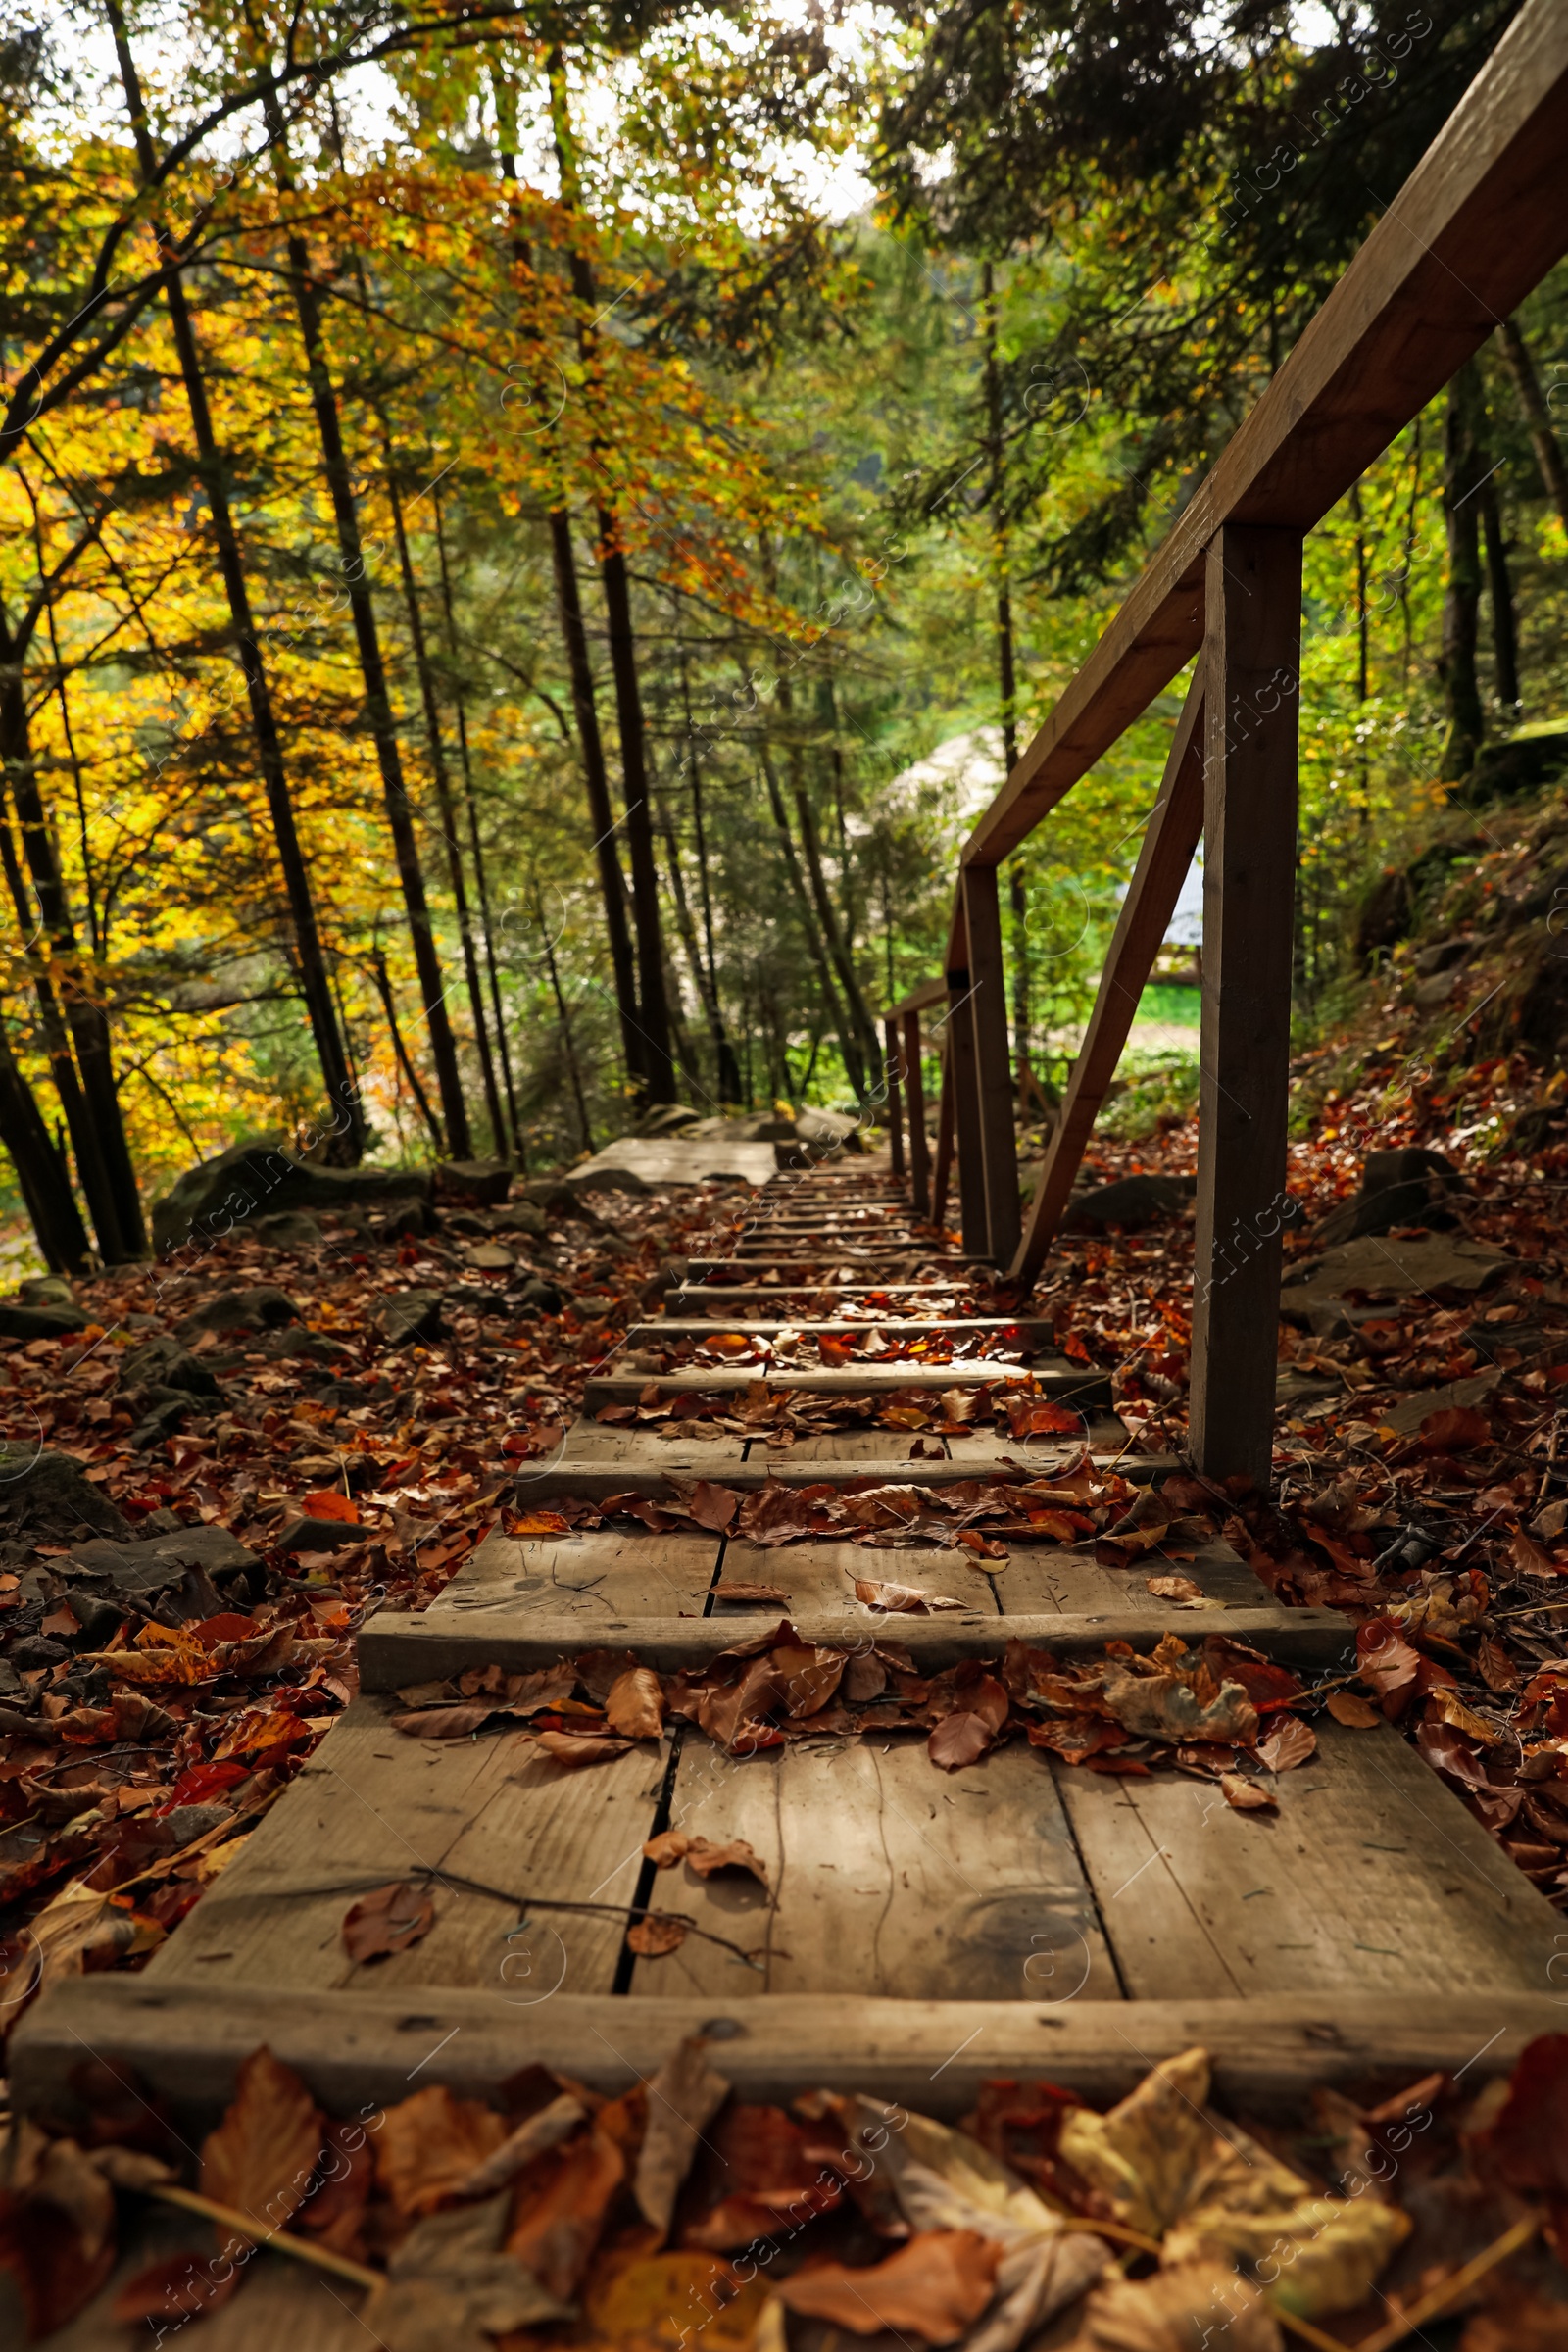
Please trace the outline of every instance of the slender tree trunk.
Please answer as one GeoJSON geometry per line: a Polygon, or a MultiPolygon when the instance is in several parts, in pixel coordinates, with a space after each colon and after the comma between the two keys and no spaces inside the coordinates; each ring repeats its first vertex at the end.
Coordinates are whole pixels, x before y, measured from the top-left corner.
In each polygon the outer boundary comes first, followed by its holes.
{"type": "Polygon", "coordinates": [[[715,1070],[720,1069],[727,1046],[721,1014],[711,992],[710,977],[705,968],[684,877],[676,836],[667,809],[661,812],[661,828],[663,838],[677,926],[715,1055],[715,1070]]]}
{"type": "MultiPolygon", "coordinates": [[[[655,1104],[675,1101],[652,811],[649,794],[645,732],[627,571],[616,515],[601,503],[597,515],[600,569],[618,725],[637,957],[640,1024],[647,1099],[655,1104]]],[[[580,217],[583,209],[562,53],[558,45],[549,52],[548,69],[552,126],[564,210],[580,217]]],[[[585,254],[573,248],[568,258],[572,289],[579,308],[578,342],[591,384],[596,374],[594,328],[597,294],[592,268],[585,254]]]]}
{"type": "Polygon", "coordinates": [[[496,1043],[501,1063],[513,1155],[520,1168],[523,1158],[522,1139],[499,979],[486,863],[481,841],[465,705],[458,664],[454,606],[442,517],[439,487],[433,493],[434,521],[450,674],[449,689],[457,724],[466,824],[481,915],[486,966],[496,1043]]]}
{"type": "Polygon", "coordinates": [[[1514,318],[1503,320],[1498,331],[1504,355],[1515,384],[1545,492],[1568,532],[1568,470],[1539,380],[1530,347],[1514,318]]]}
{"type": "Polygon", "coordinates": [[[65,1167],[30,1088],[18,1064],[4,1022],[0,1018],[0,1140],[11,1159],[44,1261],[52,1273],[78,1274],[86,1270],[90,1250],[65,1167]]]}
{"type": "Polygon", "coordinates": [[[835,990],[829,958],[794,843],[780,787],[765,746],[758,746],[771,812],[808,951],[816,972],[823,1005],[838,1036],[847,1074],[858,1101],[863,1103],[867,1098],[866,1072],[855,1027],[844,1012],[835,990]]]}
{"type": "MultiPolygon", "coordinates": [[[[197,468],[206,493],[241,670],[244,677],[270,816],[283,876],[306,1008],[328,1101],[347,1122],[340,1139],[347,1157],[357,1162],[367,1141],[365,1119],[338,1026],[304,856],[300,845],[270,692],[256,634],[238,538],[228,499],[226,470],[217,440],[182,281],[172,273],[166,287],[170,318],[196,444],[197,468]]],[[[106,0],[144,185],[157,168],[120,0],[106,0]]],[[[172,259],[174,249],[166,227],[155,222],[162,252],[172,259]]]]}
{"type": "MultiPolygon", "coordinates": [[[[563,498],[548,514],[558,615],[566,659],[601,888],[626,1080],[635,1100],[647,1101],[646,1062],[637,997],[636,966],[626,913],[625,887],[614,840],[616,825],[612,805],[569,514],[563,498]]],[[[504,142],[499,156],[503,178],[516,185],[515,153],[504,142]]],[[[530,251],[522,239],[514,237],[514,250],[519,263],[531,267],[530,251]]],[[[555,450],[554,431],[545,434],[548,449],[555,450]]]]}
{"type": "MultiPolygon", "coordinates": [[[[787,743],[792,794],[811,897],[822,938],[835,972],[856,1039],[858,1063],[864,1072],[878,1068],[881,1049],[826,882],[815,816],[808,792],[800,747],[793,735],[794,700],[790,680],[780,675],[776,690],[779,709],[791,733],[787,743]]],[[[764,563],[769,573],[773,570],[769,554],[764,550],[764,563]]],[[[856,1082],[856,1093],[863,1099],[863,1083],[856,1082]]]]}
{"type": "Polygon", "coordinates": [[[1486,480],[1479,494],[1489,596],[1492,615],[1494,673],[1498,703],[1504,714],[1516,714],[1521,701],[1519,676],[1516,610],[1494,474],[1486,480]]]}
{"type": "MultiPolygon", "coordinates": [[[[719,1099],[722,1103],[737,1104],[742,1101],[740,1072],[724,1020],[717,977],[711,892],[704,815],[702,773],[691,706],[689,674],[683,644],[680,651],[680,679],[692,800],[693,821],[706,954],[706,985],[702,991],[714,1043],[719,1099]]],[[[695,968],[703,968],[699,957],[695,968]]]]}
{"type": "Polygon", "coordinates": [[[397,1016],[396,1004],[384,954],[377,949],[370,968],[382,1005],[397,1062],[413,1094],[429,1135],[437,1159],[445,1156],[445,1147],[439,1122],[408,1051],[397,1016]]]}
{"type": "MultiPolygon", "coordinates": [[[[319,306],[303,238],[292,236],[287,241],[290,276],[303,346],[365,693],[365,712],[376,751],[386,810],[415,956],[451,1155],[458,1160],[472,1156],[472,1144],[454,1033],[446,1007],[447,989],[435,940],[422,864],[403,766],[335,391],[326,362],[319,306]]],[[[279,120],[273,155],[281,157],[279,120]]]]}
{"type": "MultiPolygon", "coordinates": [[[[0,858],[38,1005],[40,1026],[51,1077],[63,1110],[102,1261],[108,1263],[125,1262],[134,1253],[125,1247],[114,1187],[102,1149],[102,1135],[82,1087],[69,1030],[39,933],[47,927],[37,921],[12,832],[8,810],[0,801],[0,858]]],[[[0,690],[0,749],[8,778],[31,761],[25,735],[26,714],[20,662],[6,663],[6,682],[0,690]],[[12,753],[17,727],[23,730],[21,754],[12,753]]]]}
{"type": "Polygon", "coordinates": [[[466,985],[494,1152],[499,1157],[506,1154],[506,1131],[485,1017],[483,998],[450,780],[442,738],[440,717],[401,502],[393,469],[393,454],[389,434],[385,446],[387,486],[416,667],[418,680],[451,889],[460,929],[466,985]]]}
{"type": "Polygon", "coordinates": [[[1461,780],[1474,766],[1485,729],[1477,673],[1478,616],[1481,593],[1480,504],[1477,494],[1483,471],[1478,437],[1479,385],[1474,362],[1467,362],[1449,386],[1446,406],[1444,483],[1448,561],[1440,667],[1449,710],[1449,730],[1441,769],[1446,780],[1461,780]]]}
{"type": "Polygon", "coordinates": [[[567,1007],[547,927],[543,905],[536,889],[535,898],[536,918],[544,941],[548,974],[557,1008],[562,1033],[563,1047],[571,1082],[584,1152],[591,1154],[594,1149],[591,1124],[567,1007]]]}

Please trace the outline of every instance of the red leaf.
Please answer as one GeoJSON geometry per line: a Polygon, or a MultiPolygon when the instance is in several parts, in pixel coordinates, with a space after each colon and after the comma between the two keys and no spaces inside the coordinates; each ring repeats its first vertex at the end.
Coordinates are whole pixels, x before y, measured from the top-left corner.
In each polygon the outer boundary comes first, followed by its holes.
{"type": "Polygon", "coordinates": [[[301,1497],[301,1507],[304,1515],[308,1518],[353,1524],[360,1524],[360,1513],[357,1505],[351,1497],[337,1490],[309,1492],[301,1497]]]}
{"type": "Polygon", "coordinates": [[[245,2272],[233,2261],[222,2267],[213,2256],[187,2251],[165,2256],[123,2283],[115,2296],[112,2316],[121,2324],[180,2320],[217,2310],[236,2291],[245,2272]]]}
{"type": "Polygon", "coordinates": [[[851,2268],[837,2261],[820,2262],[796,2273],[779,2286],[779,2299],[793,2312],[837,2324],[859,2335],[906,2331],[933,2345],[955,2344],[994,2299],[996,2274],[1004,2249],[1000,2242],[969,2230],[932,2231],[916,2235],[878,2266],[851,2268]]]}
{"type": "Polygon", "coordinates": [[[347,1910],[342,1925],[342,1938],[347,1955],[356,1962],[366,1962],[408,1949],[426,1935],[436,1919],[433,1904],[426,1890],[416,1891],[407,1882],[388,1885],[361,1897],[347,1910]]]}
{"type": "Polygon", "coordinates": [[[717,1484],[701,1480],[693,1487],[690,1504],[691,1516],[698,1525],[711,1532],[724,1532],[729,1528],[740,1499],[738,1493],[717,1484]]]}
{"type": "Polygon", "coordinates": [[[1434,1453],[1445,1452],[1455,1453],[1491,1445],[1494,1433],[1486,1415],[1473,1406],[1442,1408],[1425,1416],[1420,1425],[1422,1450],[1434,1453]]]}

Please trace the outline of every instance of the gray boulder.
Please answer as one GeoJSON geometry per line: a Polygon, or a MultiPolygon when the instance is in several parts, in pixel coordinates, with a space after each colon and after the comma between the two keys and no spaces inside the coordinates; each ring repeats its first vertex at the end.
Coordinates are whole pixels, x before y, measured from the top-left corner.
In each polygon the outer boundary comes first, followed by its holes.
{"type": "Polygon", "coordinates": [[[223,1392],[211,1371],[176,1339],[162,1335],[147,1340],[125,1354],[121,1363],[121,1383],[126,1387],[156,1387],[184,1392],[187,1396],[220,1398],[223,1392]]]}
{"type": "Polygon", "coordinates": [[[179,1338],[193,1338],[206,1331],[226,1332],[258,1332],[287,1325],[298,1320],[298,1308],[282,1290],[270,1285],[260,1285],[241,1290],[224,1290],[184,1317],[176,1328],[179,1338]]]}
{"type": "Polygon", "coordinates": [[[1177,1215],[1186,1207],[1191,1190],[1180,1181],[1147,1173],[1135,1175],[1085,1192],[1070,1200],[1062,1220],[1063,1232],[1100,1232],[1115,1227],[1136,1230],[1162,1217],[1177,1215]]]}
{"type": "Polygon", "coordinates": [[[1368,1153],[1359,1194],[1331,1212],[1316,1228],[1313,1239],[1328,1248],[1369,1235],[1387,1233],[1396,1226],[1451,1227],[1465,1187],[1458,1170],[1443,1154],[1425,1148],[1413,1147],[1368,1153]]]}
{"type": "Polygon", "coordinates": [[[193,1241],[199,1243],[256,1229],[253,1219],[297,1210],[349,1211],[399,1200],[427,1200],[433,1184],[428,1170],[368,1167],[335,1168],[302,1160],[274,1136],[248,1139],[179,1177],[169,1193],[153,1202],[151,1215],[154,1251],[163,1256],[193,1241]]]}
{"type": "Polygon", "coordinates": [[[323,1229],[316,1217],[306,1212],[301,1211],[263,1216],[255,1221],[254,1237],[270,1247],[293,1250],[311,1249],[320,1245],[325,1238],[323,1229]]]}
{"type": "Polygon", "coordinates": [[[146,1607],[167,1601],[183,1622],[216,1615],[232,1603],[219,1588],[242,1577],[248,1590],[259,1596],[263,1572],[260,1557],[222,1527],[198,1525],[129,1541],[92,1541],[76,1543],[57,1568],[72,1587],[108,1600],[146,1607]]]}
{"type": "Polygon", "coordinates": [[[125,1520],[97,1487],[85,1479],[78,1464],[68,1455],[21,1443],[0,1444],[0,1538],[67,1541],[84,1531],[109,1537],[125,1537],[129,1531],[125,1520]]]}
{"type": "Polygon", "coordinates": [[[443,1204],[449,1200],[481,1205],[496,1205],[507,1200],[513,1173],[510,1163],[496,1158],[439,1162],[435,1170],[435,1195],[443,1204]]]}
{"type": "Polygon", "coordinates": [[[50,1303],[34,1305],[8,1299],[0,1301],[0,1338],[21,1341],[42,1338],[66,1338],[85,1328],[89,1317],[74,1303],[61,1304],[50,1303]]]}
{"type": "Polygon", "coordinates": [[[375,1309],[375,1319],[389,1345],[400,1346],[438,1339],[442,1331],[441,1298],[437,1293],[423,1289],[410,1289],[390,1296],[375,1309]]]}
{"type": "Polygon", "coordinates": [[[555,1285],[536,1276],[524,1284],[515,1297],[515,1304],[520,1312],[556,1315],[561,1313],[564,1301],[562,1293],[555,1285]]]}

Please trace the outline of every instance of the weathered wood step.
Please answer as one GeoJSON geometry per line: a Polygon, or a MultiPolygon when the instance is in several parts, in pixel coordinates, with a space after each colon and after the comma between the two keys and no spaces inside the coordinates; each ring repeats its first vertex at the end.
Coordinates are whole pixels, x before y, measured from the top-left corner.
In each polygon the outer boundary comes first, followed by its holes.
{"type": "MultiPolygon", "coordinates": [[[[803,1485],[826,1482],[857,1487],[888,1483],[937,1486],[981,1479],[1003,1482],[1053,1476],[1054,1468],[1082,1451],[1081,1445],[1045,1448],[1037,1440],[1009,1451],[956,1454],[976,1441],[933,1440],[949,1450],[943,1459],[890,1452],[888,1432],[844,1432],[823,1440],[805,1440],[777,1452],[754,1443],[742,1456],[713,1447],[677,1446],[589,1423],[598,1436],[617,1438],[617,1447],[601,1458],[577,1451],[574,1432],[568,1433],[568,1449],[547,1467],[528,1466],[518,1473],[515,1492],[521,1507],[575,1495],[597,1500],[625,1491],[656,1500],[674,1497],[673,1480],[709,1479],[743,1492],[768,1484],[803,1485]]],[[[1163,1477],[1180,1466],[1174,1455],[1141,1455],[1128,1452],[1123,1432],[1091,1423],[1086,1434],[1093,1463],[1140,1485],[1163,1477]]]]}
{"type": "Polygon", "coordinates": [[[919,1311],[929,1307],[933,1293],[966,1296],[977,1286],[967,1278],[950,1282],[936,1278],[920,1283],[882,1283],[869,1280],[845,1282],[820,1280],[764,1284],[733,1284],[682,1283],[666,1293],[666,1312],[685,1314],[698,1307],[725,1313],[749,1304],[768,1307],[796,1298],[806,1306],[812,1302],[831,1303],[835,1298],[872,1297],[890,1303],[879,1311],[899,1314],[899,1300],[918,1302],[919,1311]]]}
{"type": "Polygon", "coordinates": [[[149,1983],[147,1977],[96,1974],[63,1981],[24,2018],[11,2043],[11,2090],[20,2111],[72,2115],[82,2048],[113,2051],[199,2135],[231,2098],[239,2065],[263,2042],[303,2076],[322,2107],[338,2114],[368,2112],[408,2096],[410,2082],[445,2082],[458,2096],[487,2097],[526,2057],[614,2096],[657,2070],[687,2036],[711,2035],[709,2056],[748,2102],[785,2102],[820,2086],[847,2087],[955,2122],[972,2110],[982,2082],[999,2078],[1058,2081],[1097,2104],[1124,2097],[1156,2062],[1199,2044],[1213,2055],[1215,2097],[1244,2111],[1280,2114],[1319,2085],[1379,2081],[1391,2093],[1432,2068],[1475,2085],[1509,2073],[1531,2038],[1560,2029],[1562,2010],[1541,1991],[1443,1989],[1413,2005],[1407,1994],[1146,1999],[1130,2012],[1122,1999],[1048,2001],[1049,1985],[1023,2000],[844,1999],[833,1995],[756,1996],[739,1968],[723,1996],[587,1996],[568,1986],[528,2014],[497,1987],[404,1993],[392,1986],[318,1993],[310,2001],[254,1980],[225,1987],[149,1983]]]}
{"type": "MultiPolygon", "coordinates": [[[[684,1319],[668,1317],[632,1326],[626,1336],[629,1347],[687,1337],[699,1342],[711,1341],[717,1329],[767,1339],[788,1328],[806,1337],[867,1334],[896,1319],[867,1313],[815,1319],[773,1316],[765,1319],[738,1318],[720,1324],[712,1317],[684,1319]]],[[[1004,1336],[1035,1349],[1054,1344],[1054,1323],[1039,1317],[960,1316],[945,1318],[927,1314],[896,1318],[900,1339],[944,1334],[954,1338],[1004,1336]]]]}
{"type": "Polygon", "coordinates": [[[740,1396],[764,1377],[769,1390],[840,1396],[892,1395],[902,1391],[941,1391],[989,1385],[1033,1385],[1043,1398],[1108,1406],[1111,1400],[1109,1373],[1083,1369],[1059,1359],[1051,1363],[1020,1364],[1009,1359],[967,1359],[933,1365],[902,1361],[884,1368],[877,1365],[785,1369],[693,1365],[689,1371],[660,1375],[595,1374],[584,1384],[583,1410],[588,1417],[610,1404],[637,1404],[649,1394],[661,1398],[692,1394],[740,1396]]]}
{"type": "MultiPolygon", "coordinates": [[[[1159,1613],[1130,1605],[1080,1614],[1057,1611],[1001,1616],[990,1604],[967,1615],[889,1616],[853,1602],[832,1610],[803,1609],[792,1618],[804,1640],[841,1646],[885,1637],[906,1646],[921,1671],[933,1672],[969,1657],[1000,1661],[1010,1638],[1067,1656],[1099,1655],[1107,1642],[1125,1642],[1138,1650],[1151,1651],[1168,1630],[1194,1641],[1212,1628],[1301,1669],[1328,1672],[1342,1667],[1353,1646],[1347,1623],[1338,1611],[1265,1607],[1159,1613]]],[[[632,1649],[639,1659],[666,1673],[712,1658],[736,1642],[778,1623],[786,1612],[777,1605],[691,1618],[642,1616],[547,1617],[516,1605],[472,1606],[405,1614],[382,1612],[368,1622],[361,1636],[361,1683],[366,1692],[386,1692],[459,1673],[471,1664],[494,1662],[511,1671],[532,1670],[600,1643],[632,1649]]],[[[900,1581],[917,1581],[906,1554],[899,1554],[900,1581]]]]}

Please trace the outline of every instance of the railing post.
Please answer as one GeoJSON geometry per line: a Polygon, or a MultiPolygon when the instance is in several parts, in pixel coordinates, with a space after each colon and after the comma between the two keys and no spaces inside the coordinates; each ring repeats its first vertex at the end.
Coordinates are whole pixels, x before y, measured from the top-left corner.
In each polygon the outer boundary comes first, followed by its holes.
{"type": "Polygon", "coordinates": [[[898,1180],[905,1175],[905,1155],[900,1088],[900,1045],[898,1023],[896,1017],[887,1017],[883,1024],[885,1055],[886,1097],[892,1174],[898,1180]]]}
{"type": "Polygon", "coordinates": [[[1020,1210],[1004,964],[1001,929],[998,870],[993,866],[969,865],[961,873],[970,983],[970,1003],[976,1072],[976,1110],[984,1180],[988,1254],[1005,1271],[1020,1240],[1020,1210]]]}
{"type": "Polygon", "coordinates": [[[933,1222],[940,1226],[945,1224],[954,1152],[955,1129],[953,1075],[952,1031],[950,1022],[943,1028],[940,1046],[942,1068],[939,1102],[937,1149],[933,1184],[931,1215],[933,1222]]]}
{"type": "Polygon", "coordinates": [[[1297,819],[1301,536],[1295,530],[1227,523],[1210,542],[1206,555],[1204,878],[1200,1079],[1190,1431],[1193,1459],[1210,1479],[1243,1475],[1265,1487],[1271,1471],[1286,1154],[1297,819]]]}
{"type": "Polygon", "coordinates": [[[926,1217],[931,1213],[930,1179],[930,1154],[925,1126],[920,1017],[917,1010],[903,1015],[904,1057],[903,1066],[908,1124],[908,1152],[912,1205],[917,1216],[926,1217]]]}
{"type": "Polygon", "coordinates": [[[958,1176],[961,1245],[967,1254],[981,1259],[989,1254],[989,1223],[981,1126],[981,1112],[974,1020],[974,999],[970,972],[966,964],[948,967],[949,1006],[945,1089],[953,1122],[958,1176]]]}

